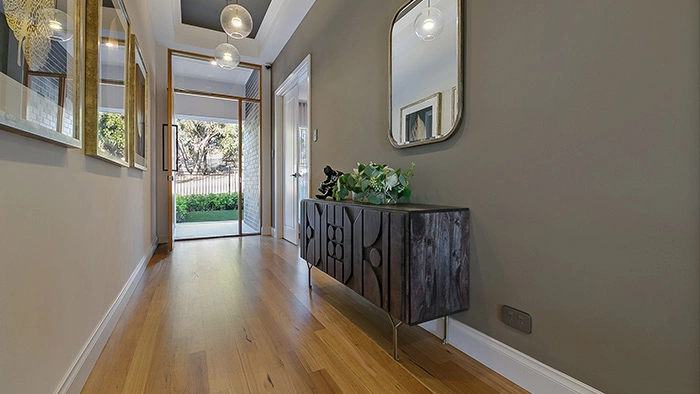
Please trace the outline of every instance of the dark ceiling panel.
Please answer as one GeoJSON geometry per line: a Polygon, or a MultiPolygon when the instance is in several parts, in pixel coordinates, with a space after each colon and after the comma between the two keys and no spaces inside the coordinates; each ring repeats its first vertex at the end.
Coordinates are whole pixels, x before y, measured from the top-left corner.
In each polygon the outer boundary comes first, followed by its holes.
{"type": "MultiPolygon", "coordinates": [[[[227,4],[235,4],[235,2],[228,2],[224,0],[181,0],[182,23],[217,31],[223,32],[220,23],[220,13],[227,4]]],[[[239,0],[239,4],[247,9],[251,14],[253,21],[253,29],[249,37],[254,39],[270,4],[271,0],[239,0]]]]}

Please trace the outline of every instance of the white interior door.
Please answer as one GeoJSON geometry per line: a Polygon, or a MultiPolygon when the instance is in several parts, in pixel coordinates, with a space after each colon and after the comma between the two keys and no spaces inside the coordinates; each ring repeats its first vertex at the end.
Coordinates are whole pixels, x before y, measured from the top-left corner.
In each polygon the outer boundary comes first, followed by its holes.
{"type": "Polygon", "coordinates": [[[309,184],[310,177],[311,159],[312,128],[310,123],[311,117],[311,55],[308,55],[275,91],[275,130],[274,143],[277,153],[273,149],[275,179],[274,206],[274,226],[272,233],[274,237],[283,238],[298,245],[299,229],[300,201],[311,196],[309,184]]]}
{"type": "Polygon", "coordinates": [[[284,158],[284,188],[283,193],[284,197],[283,208],[283,238],[296,245],[298,241],[298,210],[299,192],[298,188],[299,182],[299,175],[298,161],[299,155],[298,132],[299,91],[298,86],[294,86],[289,92],[284,95],[284,130],[283,134],[284,158]]]}

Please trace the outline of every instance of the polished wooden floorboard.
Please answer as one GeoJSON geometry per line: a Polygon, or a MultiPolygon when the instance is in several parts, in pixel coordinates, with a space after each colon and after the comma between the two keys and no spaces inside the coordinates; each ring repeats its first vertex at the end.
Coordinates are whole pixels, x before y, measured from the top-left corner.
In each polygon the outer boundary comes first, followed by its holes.
{"type": "Polygon", "coordinates": [[[395,362],[390,354],[392,347],[392,331],[386,313],[317,270],[313,271],[313,291],[308,291],[306,263],[298,259],[296,246],[268,237],[246,237],[182,242],[176,244],[171,255],[160,247],[150,262],[143,277],[87,381],[81,393],[145,393],[228,394],[269,392],[286,393],[523,393],[527,392],[449,345],[443,346],[438,338],[419,327],[403,326],[399,329],[400,361],[395,362]]]}

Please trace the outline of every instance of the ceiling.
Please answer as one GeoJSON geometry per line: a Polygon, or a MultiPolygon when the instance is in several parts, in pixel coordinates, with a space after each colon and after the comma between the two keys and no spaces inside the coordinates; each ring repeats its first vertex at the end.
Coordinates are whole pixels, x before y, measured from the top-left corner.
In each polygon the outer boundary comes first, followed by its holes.
{"type": "MultiPolygon", "coordinates": [[[[213,56],[216,45],[227,41],[227,37],[221,28],[219,22],[220,13],[226,5],[226,0],[148,0],[148,6],[152,28],[159,44],[172,49],[213,56]]],[[[254,26],[253,35],[241,40],[229,38],[229,42],[237,47],[241,55],[242,61],[257,64],[272,63],[294,32],[316,0],[239,0],[239,4],[245,7],[252,14],[254,26]]]]}
{"type": "MultiPolygon", "coordinates": [[[[181,0],[181,19],[183,24],[209,29],[214,31],[223,32],[220,22],[220,13],[227,3],[233,4],[236,2],[228,2],[225,0],[181,0]]],[[[270,4],[271,0],[239,0],[238,3],[246,9],[251,14],[253,21],[253,29],[248,37],[255,38],[261,24],[270,4]]]]}

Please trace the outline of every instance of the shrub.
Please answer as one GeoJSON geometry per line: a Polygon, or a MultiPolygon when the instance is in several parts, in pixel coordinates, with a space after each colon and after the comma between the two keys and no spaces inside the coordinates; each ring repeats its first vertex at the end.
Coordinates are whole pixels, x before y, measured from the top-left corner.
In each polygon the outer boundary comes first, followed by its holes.
{"type": "Polygon", "coordinates": [[[184,221],[185,214],[192,212],[208,211],[227,210],[238,210],[238,192],[233,193],[217,194],[196,194],[183,196],[178,194],[176,197],[176,221],[179,223],[184,221]]]}

